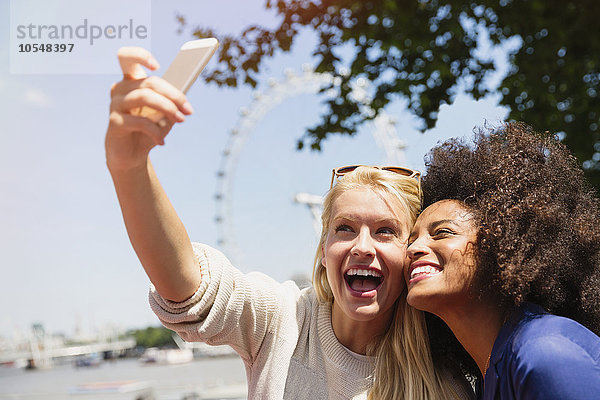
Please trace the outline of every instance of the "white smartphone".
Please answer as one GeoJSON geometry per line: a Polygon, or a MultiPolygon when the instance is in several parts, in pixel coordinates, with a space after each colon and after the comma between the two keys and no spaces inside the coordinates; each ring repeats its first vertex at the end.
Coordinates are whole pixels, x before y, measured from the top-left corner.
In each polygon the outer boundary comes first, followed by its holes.
{"type": "Polygon", "coordinates": [[[216,38],[206,38],[187,42],[182,45],[179,52],[162,77],[185,94],[188,91],[217,49],[219,44],[216,38]]]}
{"type": "MultiPolygon", "coordinates": [[[[187,42],[182,45],[177,55],[164,74],[163,78],[185,94],[198,77],[216,51],[219,45],[217,39],[213,38],[207,38],[187,42]]],[[[140,111],[139,115],[146,116],[163,127],[167,126],[168,120],[159,112],[144,106],[140,111]]]]}

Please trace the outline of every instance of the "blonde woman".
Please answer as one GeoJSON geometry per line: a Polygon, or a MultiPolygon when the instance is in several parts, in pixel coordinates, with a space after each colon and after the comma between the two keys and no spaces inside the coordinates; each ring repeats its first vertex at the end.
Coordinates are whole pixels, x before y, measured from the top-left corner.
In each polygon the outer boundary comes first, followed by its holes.
{"type": "MultiPolygon", "coordinates": [[[[300,289],[292,282],[279,283],[260,273],[242,274],[218,251],[202,244],[192,244],[155,174],[148,156],[154,146],[161,144],[170,127],[161,127],[135,113],[143,105],[161,111],[172,123],[180,122],[192,111],[184,95],[160,78],[145,78],[140,65],[153,69],[155,62],[149,52],[138,48],[125,48],[118,53],[125,78],[112,87],[111,117],[106,136],[106,156],[132,245],[153,285],[150,295],[151,307],[165,326],[178,332],[185,340],[230,345],[239,353],[246,367],[249,399],[366,399],[373,385],[372,398],[440,399],[469,397],[470,393],[463,383],[437,371],[432,364],[425,330],[420,313],[406,309],[403,265],[406,255],[406,240],[420,206],[419,173],[404,168],[354,167],[334,171],[331,189],[325,199],[322,234],[315,265],[315,288],[300,289]]],[[[283,269],[287,260],[281,260],[283,269]]]]}

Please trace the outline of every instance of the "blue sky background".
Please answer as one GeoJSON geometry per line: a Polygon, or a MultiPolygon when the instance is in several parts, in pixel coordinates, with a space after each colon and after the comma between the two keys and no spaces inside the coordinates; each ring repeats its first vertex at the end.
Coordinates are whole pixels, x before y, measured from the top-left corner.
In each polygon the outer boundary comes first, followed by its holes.
{"type": "MultiPolygon", "coordinates": [[[[135,328],[159,323],[147,305],[148,281],[128,241],[104,157],[103,141],[107,124],[110,85],[121,78],[118,74],[56,75],[18,75],[9,73],[9,0],[0,0],[0,94],[0,114],[3,126],[0,132],[0,302],[4,307],[0,315],[0,336],[10,337],[28,330],[33,321],[43,323],[47,331],[71,334],[76,330],[89,331],[104,327],[135,328]]],[[[301,272],[309,275],[316,241],[308,209],[291,201],[297,192],[323,194],[328,188],[331,170],[335,166],[359,163],[379,164],[385,162],[383,150],[377,147],[367,126],[355,138],[328,138],[321,153],[294,150],[296,142],[306,128],[316,124],[323,109],[316,95],[307,94],[293,97],[271,110],[256,126],[242,152],[233,180],[233,221],[240,254],[239,267],[245,271],[259,270],[281,281],[301,272]]],[[[241,108],[249,106],[255,93],[251,88],[226,89],[207,85],[199,80],[187,95],[196,112],[172,131],[165,146],[154,150],[151,156],[163,185],[193,240],[217,246],[214,197],[222,152],[227,146],[229,131],[239,122],[241,108]]],[[[176,12],[186,16],[191,26],[212,26],[219,31],[234,33],[253,23],[274,26],[274,15],[264,10],[262,1],[233,0],[211,1],[156,1],[151,1],[151,50],[162,66],[156,74],[162,74],[182,43],[191,39],[189,31],[177,34],[176,12]]],[[[442,107],[436,128],[421,135],[417,121],[408,114],[401,99],[385,110],[396,119],[398,136],[407,143],[406,166],[422,169],[424,153],[438,141],[449,137],[469,135],[474,126],[501,121],[508,111],[498,106],[494,95],[477,102],[459,93],[454,105],[442,107]]],[[[315,39],[310,32],[303,33],[290,54],[279,55],[267,63],[259,91],[266,91],[268,79],[284,80],[286,68],[300,72],[303,64],[315,64],[310,54],[315,39]]],[[[88,1],[90,16],[95,12],[95,1],[88,1]]],[[[50,2],[39,0],[38,8],[51,7],[50,2]]]]}

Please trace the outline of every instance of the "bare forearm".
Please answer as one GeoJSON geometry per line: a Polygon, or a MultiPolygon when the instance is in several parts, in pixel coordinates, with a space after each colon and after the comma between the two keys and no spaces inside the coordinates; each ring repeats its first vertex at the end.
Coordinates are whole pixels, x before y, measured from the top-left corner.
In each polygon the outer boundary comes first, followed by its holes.
{"type": "Polygon", "coordinates": [[[130,240],[147,274],[157,290],[164,298],[175,301],[182,301],[190,297],[199,287],[201,280],[200,270],[195,260],[192,247],[185,228],[163,189],[149,160],[146,164],[136,168],[122,170],[109,166],[130,240]]]}
{"type": "Polygon", "coordinates": [[[147,50],[135,47],[124,47],[119,50],[118,55],[124,78],[111,87],[111,101],[109,123],[105,139],[106,161],[111,173],[130,240],[146,272],[158,291],[164,298],[175,301],[182,301],[190,297],[199,287],[201,280],[200,268],[196,263],[190,241],[183,225],[161,186],[149,160],[149,153],[155,146],[162,145],[173,124],[184,121],[185,117],[193,112],[183,93],[161,78],[147,77],[142,67],[156,70],[158,63],[147,50]],[[145,108],[159,112],[166,118],[167,124],[157,124],[139,111],[145,108]]]}

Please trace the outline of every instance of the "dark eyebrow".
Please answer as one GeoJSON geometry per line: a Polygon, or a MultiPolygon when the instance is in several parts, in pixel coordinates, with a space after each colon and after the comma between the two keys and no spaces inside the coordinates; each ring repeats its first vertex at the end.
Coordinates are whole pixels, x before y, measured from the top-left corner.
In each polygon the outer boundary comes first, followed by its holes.
{"type": "MultiPolygon", "coordinates": [[[[431,223],[428,228],[429,230],[433,230],[437,228],[438,226],[448,224],[455,226],[459,226],[458,225],[455,220],[449,219],[445,219],[443,220],[439,220],[431,223]]],[[[414,230],[410,232],[409,239],[410,239],[416,236],[416,232],[414,230]]]]}
{"type": "Polygon", "coordinates": [[[458,225],[455,220],[451,219],[445,219],[443,220],[439,220],[434,222],[430,224],[430,229],[434,229],[441,225],[449,224],[451,225],[458,226],[458,225]]]}

